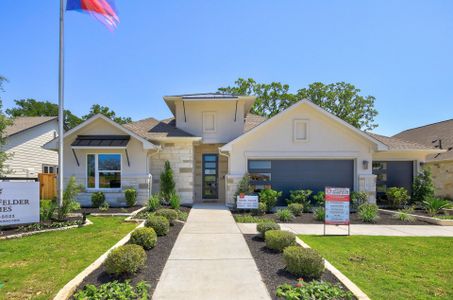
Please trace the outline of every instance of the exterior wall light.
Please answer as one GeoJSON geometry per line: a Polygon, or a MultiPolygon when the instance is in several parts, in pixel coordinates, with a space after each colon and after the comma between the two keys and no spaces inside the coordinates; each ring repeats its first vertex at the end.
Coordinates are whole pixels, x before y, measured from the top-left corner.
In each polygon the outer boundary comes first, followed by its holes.
{"type": "Polygon", "coordinates": [[[369,166],[369,161],[368,160],[364,160],[362,161],[363,169],[366,170],[367,170],[369,166]]]}

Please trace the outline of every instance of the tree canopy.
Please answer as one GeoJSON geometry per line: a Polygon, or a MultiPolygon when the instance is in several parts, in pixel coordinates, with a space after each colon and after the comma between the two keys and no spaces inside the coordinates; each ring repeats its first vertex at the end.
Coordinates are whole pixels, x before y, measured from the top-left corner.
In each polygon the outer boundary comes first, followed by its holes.
{"type": "Polygon", "coordinates": [[[97,104],[93,104],[95,105],[92,105],[88,114],[83,116],[82,117],[83,120],[89,119],[91,117],[97,114],[102,114],[107,117],[119,124],[124,124],[132,122],[132,119],[129,117],[121,117],[117,116],[115,112],[108,107],[97,104]]]}
{"type": "Polygon", "coordinates": [[[371,130],[379,126],[373,121],[378,113],[374,106],[375,98],[372,96],[364,96],[360,95],[361,90],[349,83],[341,82],[326,84],[319,82],[312,83],[306,88],[299,89],[295,94],[289,92],[290,88],[288,84],[283,84],[279,82],[263,83],[258,83],[252,78],[245,79],[239,78],[233,86],[219,88],[220,92],[244,95],[252,95],[258,97],[250,112],[263,116],[271,117],[282,111],[297,102],[303,99],[309,100],[342,119],[357,128],[364,130],[371,130]]]}

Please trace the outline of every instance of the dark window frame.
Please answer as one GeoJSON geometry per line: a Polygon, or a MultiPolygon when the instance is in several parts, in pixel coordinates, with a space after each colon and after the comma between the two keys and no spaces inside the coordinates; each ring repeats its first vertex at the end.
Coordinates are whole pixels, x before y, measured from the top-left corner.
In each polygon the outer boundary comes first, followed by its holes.
{"type": "Polygon", "coordinates": [[[202,199],[218,199],[219,195],[219,155],[214,153],[206,153],[202,155],[202,199]],[[208,176],[215,176],[215,194],[210,195],[206,195],[205,182],[205,177],[208,176]],[[214,162],[213,160],[207,160],[204,158],[209,157],[214,157],[212,156],[216,157],[215,161],[215,166],[214,168],[210,167],[206,168],[205,164],[214,162]],[[206,169],[210,170],[214,170],[216,171],[215,175],[213,174],[205,174],[206,169]]]}

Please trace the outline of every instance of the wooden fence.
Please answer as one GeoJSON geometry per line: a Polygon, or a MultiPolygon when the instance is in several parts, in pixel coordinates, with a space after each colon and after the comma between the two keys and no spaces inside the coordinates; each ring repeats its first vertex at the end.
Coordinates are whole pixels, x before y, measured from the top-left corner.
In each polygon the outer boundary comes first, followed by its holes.
{"type": "Polygon", "coordinates": [[[40,199],[54,199],[57,195],[57,175],[53,174],[39,173],[38,175],[38,179],[40,183],[40,199]]]}

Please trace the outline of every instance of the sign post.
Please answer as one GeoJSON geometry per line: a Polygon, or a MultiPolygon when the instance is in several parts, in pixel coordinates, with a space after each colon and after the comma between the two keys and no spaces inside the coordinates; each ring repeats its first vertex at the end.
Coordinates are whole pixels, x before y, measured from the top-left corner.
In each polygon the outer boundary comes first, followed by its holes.
{"type": "Polygon", "coordinates": [[[350,235],[350,192],[349,188],[325,187],[325,210],[324,231],[324,235],[326,235],[326,225],[348,225],[348,235],[350,235]]]}

